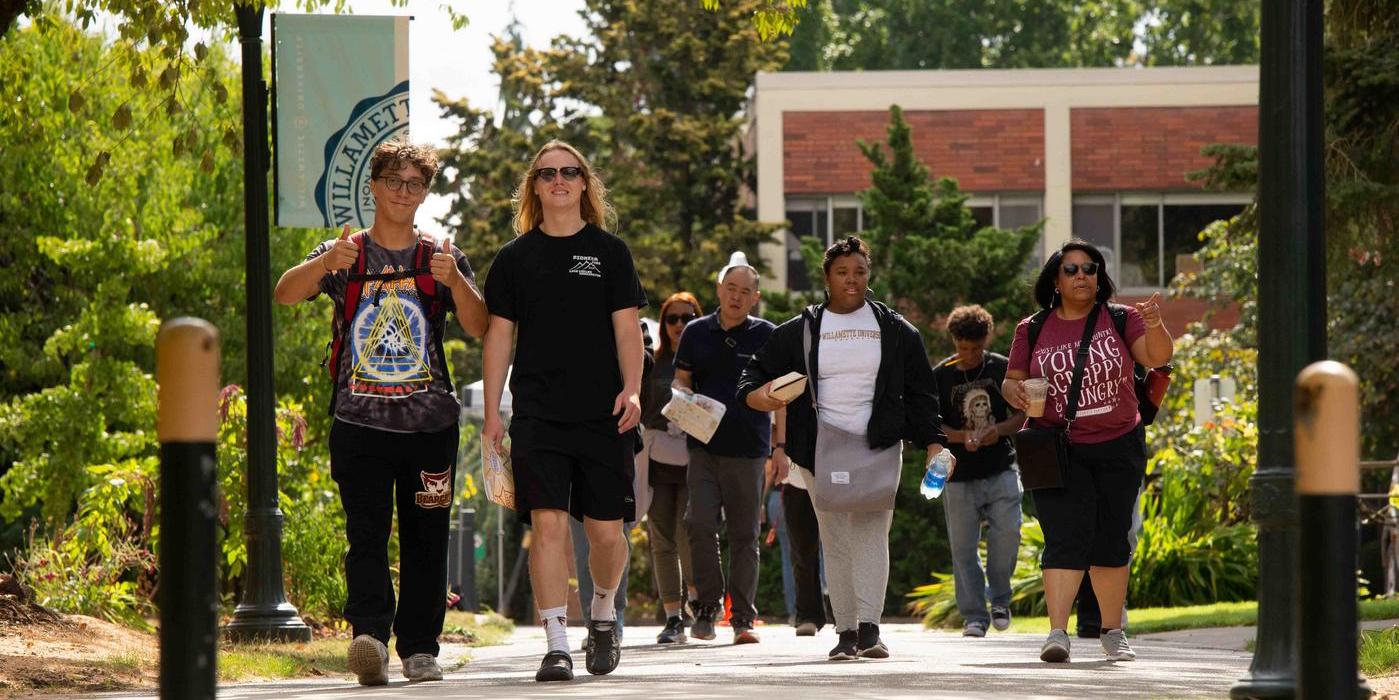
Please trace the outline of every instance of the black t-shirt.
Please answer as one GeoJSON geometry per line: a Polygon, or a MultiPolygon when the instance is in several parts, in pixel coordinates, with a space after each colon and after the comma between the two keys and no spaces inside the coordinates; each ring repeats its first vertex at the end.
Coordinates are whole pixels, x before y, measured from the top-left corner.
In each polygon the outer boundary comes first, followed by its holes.
{"type": "Polygon", "coordinates": [[[623,387],[611,317],[616,310],[648,305],[627,246],[621,239],[589,223],[575,235],[554,238],[535,228],[503,246],[491,265],[484,294],[489,313],[514,322],[517,330],[514,364],[510,382],[513,415],[567,422],[602,420],[611,417],[614,400],[623,387]]]}
{"type": "MultiPolygon", "coordinates": [[[[999,392],[1008,366],[1007,357],[987,351],[980,367],[963,372],[955,355],[940,361],[933,372],[938,388],[942,423],[957,430],[974,429],[1005,421],[1013,412],[999,392]]],[[[967,451],[963,443],[950,443],[949,447],[958,461],[951,481],[968,481],[993,476],[1011,467],[1014,460],[1013,446],[1009,437],[1003,436],[993,445],[981,444],[975,452],[967,451]]]]}
{"type": "Polygon", "coordinates": [[[776,327],[770,322],[750,316],[733,328],[725,330],[719,320],[719,313],[715,312],[690,322],[682,333],[674,361],[676,368],[692,372],[692,390],[725,403],[727,410],[709,443],[705,445],[692,437],[688,440],[692,447],[701,447],[715,455],[735,457],[765,457],[769,454],[770,418],[768,413],[753,410],[736,398],[738,380],[751,358],[768,340],[776,327]]]}

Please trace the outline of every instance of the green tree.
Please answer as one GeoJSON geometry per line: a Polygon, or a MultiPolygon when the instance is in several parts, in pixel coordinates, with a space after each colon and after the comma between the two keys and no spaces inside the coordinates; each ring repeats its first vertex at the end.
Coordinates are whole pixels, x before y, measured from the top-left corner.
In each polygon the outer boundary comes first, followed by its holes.
{"type": "Polygon", "coordinates": [[[755,261],[758,243],[772,235],[774,227],[754,223],[742,213],[741,204],[754,179],[752,157],[742,149],[743,114],[748,86],[757,70],[773,70],[783,62],[782,45],[763,42],[749,18],[763,4],[758,0],[727,3],[711,11],[689,3],[662,7],[628,0],[590,0],[584,13],[590,35],[585,39],[557,37],[549,50],[527,50],[508,37],[495,43],[495,70],[503,82],[500,115],[460,102],[442,104],[447,113],[463,123],[446,154],[450,175],[443,188],[456,194],[450,215],[481,231],[480,264],[485,267],[498,244],[511,237],[509,198],[530,155],[549,138],[565,138],[586,151],[607,182],[617,213],[616,232],[629,242],[648,297],[656,300],[678,289],[690,289],[713,306],[713,276],[732,250],[746,250],[755,261]]]}
{"type": "Polygon", "coordinates": [[[1109,0],[989,3],[972,0],[816,0],[797,14],[799,22],[790,42],[792,59],[786,70],[856,70],[1061,67],[1135,65],[1185,65],[1257,62],[1258,7],[1248,0],[1109,0]]]}
{"type": "MultiPolygon", "coordinates": [[[[1013,230],[979,226],[966,206],[967,195],[959,190],[955,179],[945,177],[932,180],[928,168],[914,154],[911,130],[898,105],[891,106],[887,145],[859,143],[860,149],[873,165],[872,187],[861,194],[862,203],[872,223],[863,233],[873,252],[871,287],[878,297],[891,300],[924,329],[925,340],[933,348],[950,348],[945,332],[933,324],[959,303],[977,303],[986,307],[1004,326],[1026,316],[1031,307],[1025,284],[1028,259],[1042,232],[1043,222],[1013,230]]],[[[1001,333],[996,347],[1009,346],[1010,333],[1001,333]]]]}

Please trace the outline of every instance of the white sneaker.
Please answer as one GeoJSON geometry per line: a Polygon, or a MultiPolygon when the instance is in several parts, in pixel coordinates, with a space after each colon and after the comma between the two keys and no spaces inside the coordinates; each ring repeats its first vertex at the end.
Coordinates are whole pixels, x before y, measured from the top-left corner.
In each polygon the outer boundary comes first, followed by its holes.
{"type": "Polygon", "coordinates": [[[402,660],[402,673],[411,682],[442,680],[443,676],[442,671],[435,657],[426,653],[419,653],[402,660]]]}
{"type": "Polygon", "coordinates": [[[1115,629],[1102,633],[1100,640],[1107,659],[1113,661],[1132,661],[1136,660],[1136,654],[1130,646],[1123,630],[1119,629],[1115,629]]]}
{"type": "Polygon", "coordinates": [[[386,645],[370,635],[359,635],[352,640],[347,651],[347,668],[358,677],[358,682],[364,686],[386,685],[388,681],[388,651],[386,645]]]}

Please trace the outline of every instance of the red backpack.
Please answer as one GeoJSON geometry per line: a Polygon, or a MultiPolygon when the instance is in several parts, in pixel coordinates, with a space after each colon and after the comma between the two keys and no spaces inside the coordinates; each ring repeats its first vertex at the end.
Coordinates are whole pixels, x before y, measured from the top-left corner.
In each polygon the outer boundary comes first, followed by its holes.
{"type": "MultiPolygon", "coordinates": [[[[427,311],[432,339],[445,370],[446,360],[442,345],[446,307],[442,295],[437,294],[437,284],[428,265],[434,253],[434,245],[420,235],[416,242],[413,268],[408,270],[366,274],[367,256],[365,250],[366,231],[359,231],[349,238],[360,250],[349,274],[343,302],[333,313],[332,325],[333,336],[327,347],[327,356],[322,362],[322,367],[328,367],[331,383],[330,415],[334,417],[341,357],[344,348],[346,335],[355,318],[366,282],[386,282],[412,277],[422,306],[427,311]]],[[[445,377],[450,390],[452,384],[449,371],[445,377]]]]}

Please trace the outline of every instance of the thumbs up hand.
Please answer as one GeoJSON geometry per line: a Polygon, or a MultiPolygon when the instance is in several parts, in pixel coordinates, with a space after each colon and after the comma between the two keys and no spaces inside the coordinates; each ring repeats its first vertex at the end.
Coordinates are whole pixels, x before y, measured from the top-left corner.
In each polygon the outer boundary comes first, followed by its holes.
{"type": "Polygon", "coordinates": [[[466,284],[466,280],[459,269],[452,251],[452,245],[449,237],[443,236],[440,250],[434,254],[430,262],[430,268],[432,276],[436,281],[452,289],[457,289],[466,284]]]}
{"type": "Polygon", "coordinates": [[[320,256],[322,266],[327,274],[333,274],[342,270],[346,270],[353,266],[358,256],[359,248],[350,238],[351,228],[349,224],[344,224],[340,237],[333,246],[320,256]]]}
{"type": "Polygon", "coordinates": [[[1155,292],[1147,301],[1135,304],[1135,306],[1142,315],[1147,328],[1156,328],[1163,324],[1159,305],[1160,299],[1160,292],[1155,292]]]}

